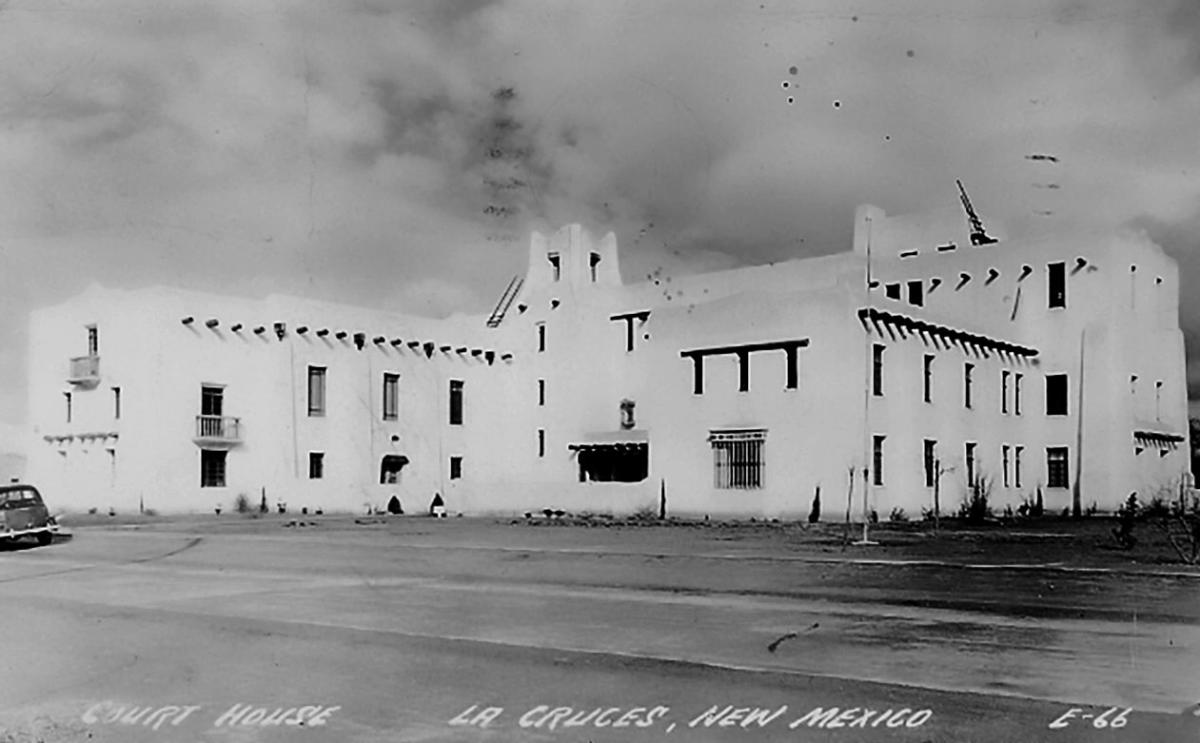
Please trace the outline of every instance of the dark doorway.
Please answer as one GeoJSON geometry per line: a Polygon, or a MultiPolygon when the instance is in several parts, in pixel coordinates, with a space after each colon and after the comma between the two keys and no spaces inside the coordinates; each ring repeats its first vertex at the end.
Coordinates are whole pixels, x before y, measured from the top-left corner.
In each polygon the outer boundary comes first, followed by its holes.
{"type": "Polygon", "coordinates": [[[400,501],[397,496],[393,495],[390,499],[387,505],[387,513],[395,515],[399,515],[403,514],[402,506],[400,501]]]}

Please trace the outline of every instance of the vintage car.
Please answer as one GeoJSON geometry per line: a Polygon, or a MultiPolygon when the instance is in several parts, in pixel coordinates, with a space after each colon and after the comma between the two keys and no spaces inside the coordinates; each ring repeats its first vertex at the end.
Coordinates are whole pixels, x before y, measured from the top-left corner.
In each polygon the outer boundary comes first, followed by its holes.
{"type": "Polygon", "coordinates": [[[57,522],[49,512],[36,488],[26,484],[11,484],[0,486],[0,540],[6,541],[28,536],[34,536],[40,545],[48,545],[59,528],[57,522]]]}

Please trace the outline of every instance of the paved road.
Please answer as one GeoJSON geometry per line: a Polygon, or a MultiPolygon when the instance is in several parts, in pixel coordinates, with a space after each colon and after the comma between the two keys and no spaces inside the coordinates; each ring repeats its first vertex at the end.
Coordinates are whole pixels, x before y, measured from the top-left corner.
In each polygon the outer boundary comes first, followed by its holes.
{"type": "Polygon", "coordinates": [[[563,529],[553,531],[413,520],[397,530],[280,529],[254,534],[215,528],[86,529],[47,548],[0,551],[0,620],[11,636],[0,648],[0,724],[13,740],[181,741],[638,740],[890,740],[939,741],[1200,740],[1200,718],[1182,712],[1200,699],[1200,579],[1187,576],[853,562],[687,543],[663,530],[661,538],[563,529]]]}

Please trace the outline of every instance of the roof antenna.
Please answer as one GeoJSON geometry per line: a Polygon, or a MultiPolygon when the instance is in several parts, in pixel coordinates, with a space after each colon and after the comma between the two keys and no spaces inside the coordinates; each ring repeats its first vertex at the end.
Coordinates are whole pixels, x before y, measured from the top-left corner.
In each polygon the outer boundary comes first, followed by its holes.
{"type": "Polygon", "coordinates": [[[998,242],[996,238],[990,236],[986,233],[981,220],[974,210],[970,200],[964,187],[961,180],[956,179],[961,201],[966,212],[971,229],[970,236],[971,245],[977,246],[991,244],[998,242]]]}

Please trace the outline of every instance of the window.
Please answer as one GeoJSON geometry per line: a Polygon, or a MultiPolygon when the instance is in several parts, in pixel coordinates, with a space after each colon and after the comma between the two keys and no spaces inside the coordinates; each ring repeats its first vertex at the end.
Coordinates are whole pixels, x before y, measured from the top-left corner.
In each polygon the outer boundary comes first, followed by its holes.
{"type": "Polygon", "coordinates": [[[1053,488],[1069,488],[1068,465],[1068,447],[1048,447],[1046,451],[1047,457],[1047,486],[1053,488]]]}
{"type": "Polygon", "coordinates": [[[786,356],[786,378],[785,389],[798,389],[798,349],[794,347],[790,347],[785,350],[786,356]]]}
{"type": "Polygon", "coordinates": [[[890,283],[885,285],[885,294],[889,299],[900,300],[901,296],[902,288],[900,283],[890,283]]]}
{"type": "Polygon", "coordinates": [[[406,456],[400,455],[389,454],[382,457],[380,469],[380,484],[394,484],[399,483],[401,470],[409,461],[406,456]]]}
{"type": "Polygon", "coordinates": [[[214,450],[201,450],[201,487],[226,487],[226,456],[227,452],[214,450]]]}
{"type": "Polygon", "coordinates": [[[87,328],[87,345],[88,351],[87,356],[98,356],[98,330],[96,325],[89,325],[87,328]]]}
{"type": "Polygon", "coordinates": [[[326,367],[308,366],[308,416],[324,416],[326,408],[326,367]]]}
{"type": "Polygon", "coordinates": [[[1066,374],[1046,374],[1046,415],[1053,416],[1064,416],[1068,414],[1068,379],[1066,374]]]}
{"type": "Polygon", "coordinates": [[[740,351],[736,354],[737,358],[739,371],[739,392],[748,392],[750,385],[750,360],[748,351],[740,351]]]}
{"type": "Polygon", "coordinates": [[[964,364],[964,405],[967,409],[972,407],[973,375],[975,365],[968,362],[964,364]]]}
{"type": "Polygon", "coordinates": [[[1019,445],[1014,447],[1014,486],[1018,488],[1022,487],[1022,456],[1024,447],[1019,445]]]}
{"type": "Polygon", "coordinates": [[[1023,374],[1019,372],[1014,374],[1013,411],[1015,415],[1021,415],[1022,411],[1022,398],[1023,374]]]}
{"type": "Polygon", "coordinates": [[[545,457],[546,449],[546,438],[544,429],[538,429],[537,434],[538,457],[541,458],[545,457]]]}
{"type": "Polygon", "coordinates": [[[549,253],[547,257],[552,269],[552,277],[553,281],[558,282],[561,277],[561,261],[559,253],[549,253]]]}
{"type": "Polygon", "coordinates": [[[1048,308],[1066,308],[1066,264],[1062,262],[1048,264],[1047,268],[1048,280],[1048,308]]]}
{"type": "Polygon", "coordinates": [[[449,385],[449,423],[452,425],[461,425],[463,422],[463,398],[464,382],[461,380],[450,380],[449,385]]]}
{"type": "Polygon", "coordinates": [[[1129,379],[1129,383],[1130,395],[1136,397],[1137,391],[1137,383],[1139,378],[1137,374],[1132,374],[1129,379]]]}
{"type": "Polygon", "coordinates": [[[121,417],[121,391],[120,387],[112,387],[114,411],[114,419],[118,421],[121,417]]]}
{"type": "Polygon", "coordinates": [[[451,456],[449,460],[449,479],[453,480],[462,478],[462,468],[463,456],[451,456]]]}
{"type": "Polygon", "coordinates": [[[718,489],[757,489],[763,487],[765,463],[763,455],[766,430],[752,430],[715,431],[710,433],[709,440],[711,444],[714,458],[714,487],[718,489]]]}
{"type": "Polygon", "coordinates": [[[1155,421],[1161,421],[1161,401],[1164,383],[1161,379],[1155,382],[1155,421]]]}
{"type": "Polygon", "coordinates": [[[73,412],[73,397],[71,392],[64,392],[65,408],[66,422],[68,423],[72,422],[73,412]]]}
{"type": "Polygon", "coordinates": [[[545,406],[546,402],[546,384],[545,379],[538,379],[538,406],[545,406]]]}
{"type": "Polygon", "coordinates": [[[966,442],[964,449],[964,458],[966,479],[968,487],[974,487],[976,480],[976,448],[977,446],[975,442],[966,442]]]}
{"type": "Polygon", "coordinates": [[[880,344],[873,344],[873,366],[872,387],[873,395],[878,396],[883,396],[883,359],[885,346],[880,344]]]}
{"type": "Polygon", "coordinates": [[[1002,444],[1002,481],[1003,487],[1010,487],[1010,446],[1007,444],[1002,444]]]}
{"type": "Polygon", "coordinates": [[[1009,392],[1010,378],[1011,374],[1009,370],[1001,370],[1001,414],[1008,414],[1009,410],[1009,392]]]}
{"type": "Polygon", "coordinates": [[[223,415],[223,387],[210,385],[202,385],[201,396],[201,415],[206,416],[219,416],[223,415]]]}
{"type": "Polygon", "coordinates": [[[923,281],[919,280],[909,281],[907,285],[908,293],[908,301],[911,305],[920,307],[923,306],[923,281]]]}
{"type": "Polygon", "coordinates": [[[925,487],[934,487],[936,483],[938,463],[936,456],[936,440],[925,439],[924,442],[924,461],[925,487]]]}
{"type": "Polygon", "coordinates": [[[399,374],[384,372],[383,379],[382,416],[384,420],[398,420],[398,385],[400,377],[399,374]]]}
{"type": "Polygon", "coordinates": [[[309,462],[309,479],[322,479],[324,470],[324,452],[309,452],[308,458],[309,462]]]}
{"type": "Polygon", "coordinates": [[[873,460],[872,464],[873,470],[873,484],[880,487],[884,484],[883,471],[883,450],[884,442],[886,437],[882,435],[873,435],[873,460]]]}
{"type": "Polygon", "coordinates": [[[546,350],[546,327],[544,322],[540,322],[536,324],[537,332],[537,352],[543,352],[546,350]]]}
{"type": "Polygon", "coordinates": [[[597,267],[601,260],[601,257],[598,253],[592,252],[589,257],[590,277],[594,284],[597,280],[597,267]]]}
{"type": "Polygon", "coordinates": [[[932,403],[932,369],[935,356],[931,354],[925,354],[923,364],[923,400],[927,403],[932,403]]]}

